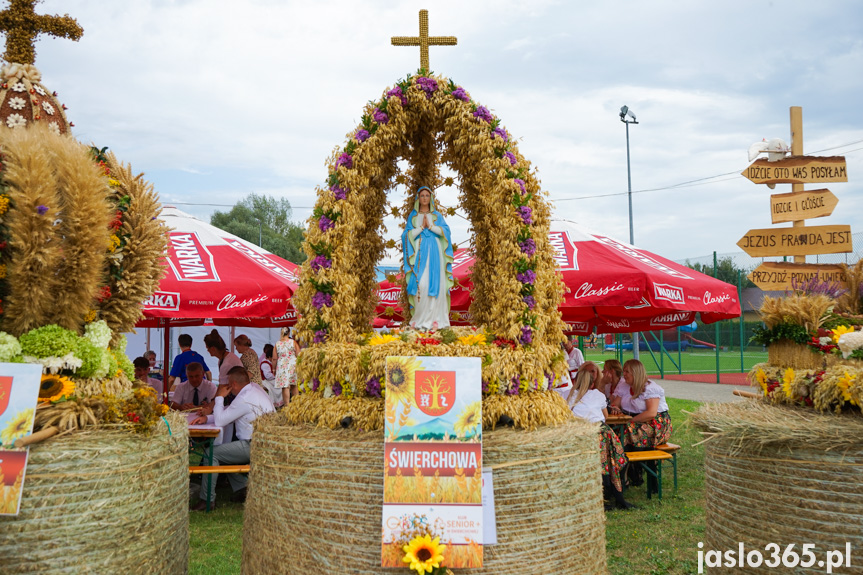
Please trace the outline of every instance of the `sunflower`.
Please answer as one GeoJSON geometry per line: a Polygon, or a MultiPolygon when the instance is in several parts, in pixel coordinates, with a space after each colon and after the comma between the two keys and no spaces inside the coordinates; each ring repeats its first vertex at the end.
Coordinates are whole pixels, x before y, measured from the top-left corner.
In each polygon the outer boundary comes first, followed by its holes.
{"type": "Polygon", "coordinates": [[[46,403],[55,402],[61,400],[62,398],[71,396],[75,389],[75,383],[67,377],[57,375],[50,374],[42,376],[39,394],[39,401],[46,403]]]}
{"type": "Polygon", "coordinates": [[[855,406],[856,402],[851,393],[851,388],[854,382],[855,377],[851,375],[845,370],[844,377],[838,378],[837,385],[841,391],[843,400],[855,406]]]}
{"type": "Polygon", "coordinates": [[[386,392],[388,397],[391,397],[394,403],[403,402],[408,405],[412,404],[414,400],[415,371],[422,366],[417,359],[412,357],[388,357],[386,367],[386,392]]]}
{"type": "Polygon", "coordinates": [[[429,534],[422,536],[418,536],[411,540],[408,544],[403,546],[403,550],[405,554],[401,560],[405,563],[410,563],[409,568],[416,571],[418,575],[423,575],[426,573],[431,573],[434,568],[438,568],[443,559],[443,552],[447,547],[439,543],[440,538],[436,537],[432,540],[429,534]]]}
{"type": "Polygon", "coordinates": [[[0,434],[0,444],[12,447],[16,439],[23,437],[29,433],[33,425],[35,409],[30,408],[20,412],[14,416],[4,430],[0,434]]]}
{"type": "Polygon", "coordinates": [[[476,426],[480,424],[482,420],[481,409],[481,402],[477,401],[472,403],[464,408],[457,418],[454,427],[458,437],[464,437],[475,430],[476,426]]]}
{"type": "Polygon", "coordinates": [[[839,339],[843,334],[848,333],[854,332],[855,330],[853,326],[839,325],[835,329],[831,330],[831,335],[834,343],[838,343],[839,339]]]}
{"type": "Polygon", "coordinates": [[[387,333],[385,334],[376,334],[369,340],[368,345],[372,346],[381,345],[396,341],[400,341],[400,337],[387,333]]]}
{"type": "Polygon", "coordinates": [[[767,386],[767,378],[765,372],[760,367],[756,373],[756,379],[763,391],[764,395],[767,395],[768,391],[767,386]]]}

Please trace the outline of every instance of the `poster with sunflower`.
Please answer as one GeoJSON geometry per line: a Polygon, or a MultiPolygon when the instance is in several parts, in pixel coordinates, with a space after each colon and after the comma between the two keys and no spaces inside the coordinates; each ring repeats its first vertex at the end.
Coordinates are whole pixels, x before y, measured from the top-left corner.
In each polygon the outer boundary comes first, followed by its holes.
{"type": "Polygon", "coordinates": [[[0,363],[0,515],[17,515],[19,509],[27,460],[28,448],[14,448],[15,441],[32,433],[41,380],[42,366],[32,364],[0,363]]]}
{"type": "Polygon", "coordinates": [[[387,357],[385,387],[385,466],[382,540],[382,567],[401,567],[437,569],[442,566],[453,568],[481,567],[482,563],[483,508],[482,503],[482,389],[480,357],[387,357]]]}

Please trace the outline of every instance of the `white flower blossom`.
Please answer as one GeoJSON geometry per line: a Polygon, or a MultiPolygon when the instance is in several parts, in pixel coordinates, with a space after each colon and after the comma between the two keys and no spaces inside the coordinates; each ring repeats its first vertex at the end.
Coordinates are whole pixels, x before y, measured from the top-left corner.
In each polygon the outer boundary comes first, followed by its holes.
{"type": "Polygon", "coordinates": [[[855,331],[847,333],[841,335],[837,343],[842,353],[843,358],[847,359],[853,351],[863,348],[863,331],[855,331]]]}
{"type": "Polygon", "coordinates": [[[12,109],[16,110],[20,110],[25,107],[26,101],[22,98],[18,97],[14,97],[9,100],[9,105],[12,109]]]}
{"type": "Polygon", "coordinates": [[[86,326],[84,337],[91,341],[95,346],[101,349],[107,348],[112,337],[112,333],[105,320],[101,320],[92,322],[86,326]]]}
{"type": "Polygon", "coordinates": [[[820,345],[832,345],[833,341],[832,337],[826,336],[824,337],[820,337],[819,340],[820,345]]]}
{"type": "Polygon", "coordinates": [[[11,86],[12,90],[16,92],[26,92],[26,87],[22,82],[18,82],[11,86]]]}
{"type": "Polygon", "coordinates": [[[43,101],[42,106],[42,107],[48,115],[53,115],[55,110],[53,106],[47,101],[43,101]]]}
{"type": "Polygon", "coordinates": [[[59,126],[57,122],[53,122],[49,123],[49,131],[57,135],[60,135],[60,130],[59,126]]]}
{"type": "Polygon", "coordinates": [[[26,125],[26,119],[19,114],[15,113],[16,114],[11,114],[7,117],[6,124],[10,128],[22,127],[26,125]]]}
{"type": "Polygon", "coordinates": [[[21,354],[22,349],[20,344],[16,338],[10,334],[4,332],[0,332],[0,362],[8,362],[13,358],[21,354]]]}
{"type": "Polygon", "coordinates": [[[40,95],[45,96],[47,95],[45,91],[41,86],[37,84],[33,84],[33,89],[40,95]]]}

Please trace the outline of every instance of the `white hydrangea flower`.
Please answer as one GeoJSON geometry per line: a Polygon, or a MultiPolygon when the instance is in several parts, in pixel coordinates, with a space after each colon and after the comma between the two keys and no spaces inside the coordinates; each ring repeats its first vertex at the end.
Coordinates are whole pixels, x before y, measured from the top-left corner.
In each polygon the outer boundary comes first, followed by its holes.
{"type": "Polygon", "coordinates": [[[41,86],[37,84],[33,84],[33,89],[39,94],[43,96],[46,96],[46,92],[41,86]]]}
{"type": "Polygon", "coordinates": [[[98,320],[86,325],[84,337],[91,341],[95,346],[101,349],[107,348],[112,336],[112,333],[105,320],[98,320]]]}
{"type": "Polygon", "coordinates": [[[18,82],[11,86],[11,89],[16,92],[26,92],[26,87],[21,81],[18,82]]]}
{"type": "Polygon", "coordinates": [[[842,353],[843,358],[847,359],[851,354],[854,351],[863,347],[863,331],[856,331],[847,333],[841,335],[837,343],[842,353]]]}
{"type": "Polygon", "coordinates": [[[820,337],[818,342],[822,345],[832,345],[833,341],[832,337],[826,336],[824,337],[820,337]]]}
{"type": "Polygon", "coordinates": [[[26,120],[22,115],[15,113],[17,114],[11,114],[7,117],[6,124],[10,128],[22,127],[26,125],[26,120]]]}
{"type": "Polygon", "coordinates": [[[14,97],[9,100],[9,105],[12,109],[16,110],[20,110],[25,107],[26,101],[22,98],[18,97],[14,97]]]}
{"type": "Polygon", "coordinates": [[[0,362],[8,362],[13,358],[21,354],[22,349],[17,339],[13,336],[5,332],[0,332],[0,362]]]}
{"type": "Polygon", "coordinates": [[[53,115],[55,110],[55,109],[52,104],[51,104],[47,101],[43,101],[42,106],[42,107],[48,115],[53,115]]]}

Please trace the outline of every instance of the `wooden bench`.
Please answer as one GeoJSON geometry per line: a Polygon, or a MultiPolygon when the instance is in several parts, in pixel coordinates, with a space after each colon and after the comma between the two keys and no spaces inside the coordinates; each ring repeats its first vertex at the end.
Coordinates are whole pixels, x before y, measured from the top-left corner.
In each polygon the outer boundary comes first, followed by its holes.
{"type": "Polygon", "coordinates": [[[209,466],[189,466],[189,474],[206,474],[229,473],[250,473],[250,465],[246,465],[231,465],[209,466]]]}
{"type": "MultiPolygon", "coordinates": [[[[673,459],[672,454],[657,449],[653,450],[625,452],[631,464],[632,463],[638,463],[650,475],[656,478],[657,482],[657,493],[660,500],[662,499],[662,467],[661,462],[664,460],[669,460],[673,459]],[[652,461],[659,461],[655,472],[646,464],[652,461]]],[[[650,500],[652,493],[649,480],[648,482],[647,495],[650,500]]]]}
{"type": "Polygon", "coordinates": [[[677,463],[676,458],[677,452],[680,448],[680,446],[672,443],[666,443],[661,445],[656,446],[655,449],[658,450],[663,451],[672,455],[673,474],[674,482],[674,486],[675,492],[678,488],[677,471],[677,463]]]}

